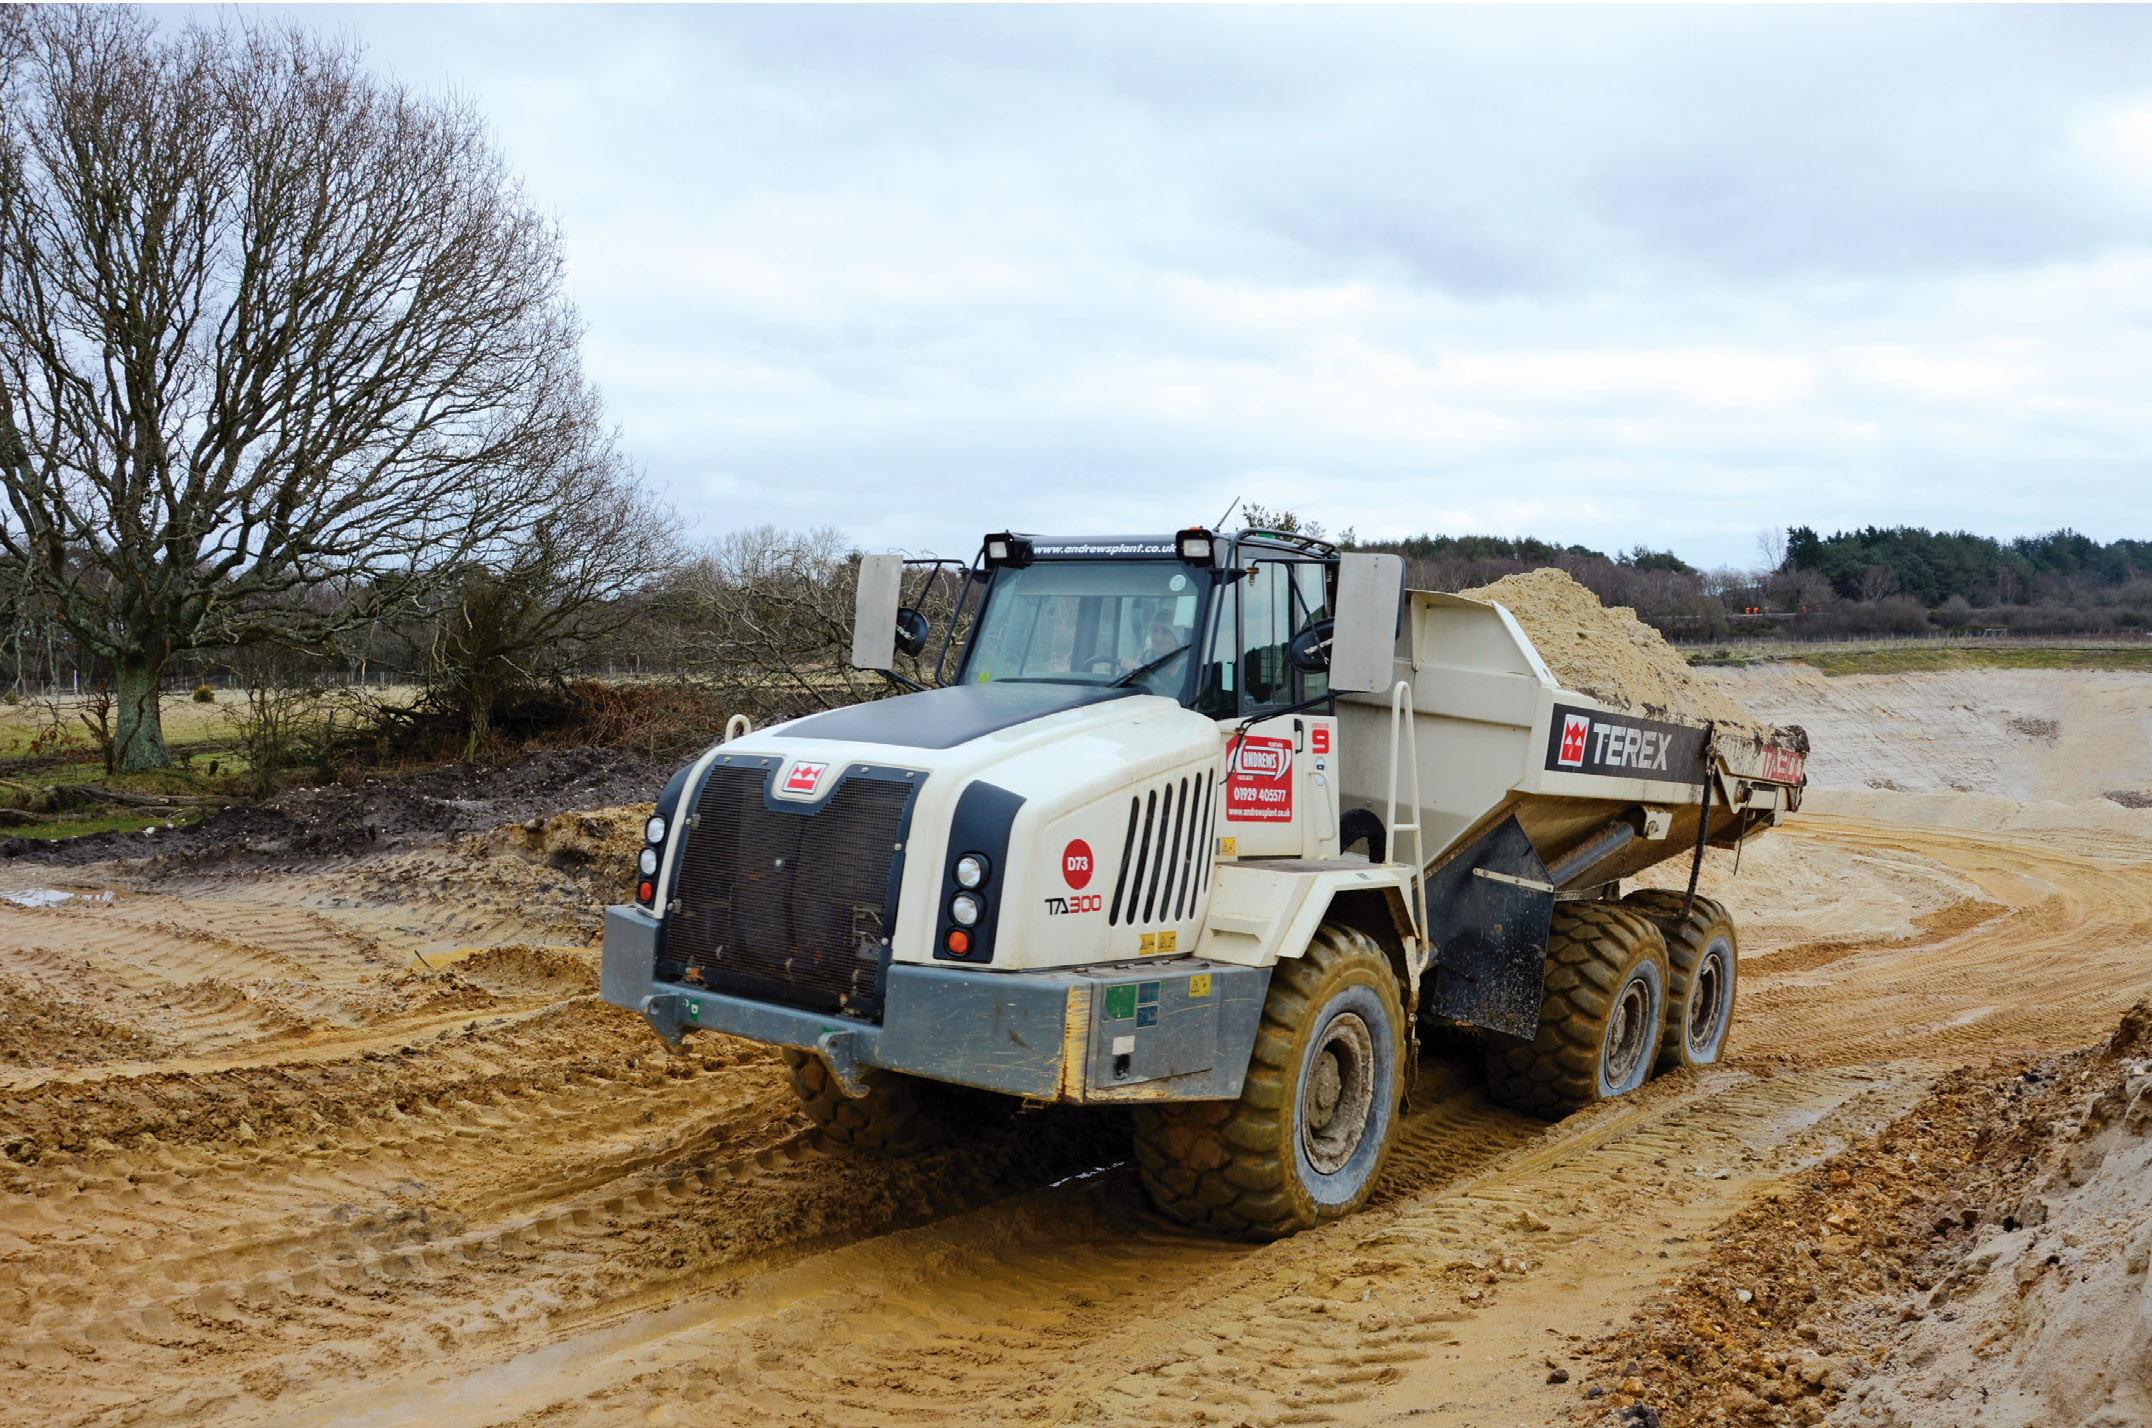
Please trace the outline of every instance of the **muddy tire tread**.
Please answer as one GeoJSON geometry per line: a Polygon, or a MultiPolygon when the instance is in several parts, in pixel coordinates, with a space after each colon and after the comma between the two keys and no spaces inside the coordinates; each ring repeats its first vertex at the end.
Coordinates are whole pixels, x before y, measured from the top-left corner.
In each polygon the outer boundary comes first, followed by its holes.
{"type": "MultiPolygon", "coordinates": [[[[1404,1024],[1390,962],[1373,938],[1354,928],[1325,922],[1300,958],[1279,961],[1275,967],[1240,1100],[1181,1102],[1136,1108],[1134,1115],[1134,1146],[1139,1178],[1156,1206],[1185,1224],[1241,1239],[1273,1240],[1307,1227],[1285,1183],[1285,1159],[1293,1154],[1297,1033],[1325,1000],[1321,990],[1343,971],[1357,967],[1369,972],[1377,985],[1390,987],[1393,1045],[1404,1047],[1404,1024]]],[[[1348,1214],[1367,1198],[1366,1192],[1351,1204],[1318,1207],[1315,1223],[1325,1223],[1348,1214]]],[[[1382,1174],[1380,1161],[1366,1181],[1369,1193],[1382,1174]]],[[[1402,1086],[1402,1075],[1393,1073],[1392,1086],[1402,1086]]]]}
{"type": "Polygon", "coordinates": [[[794,1048],[781,1049],[794,1094],[806,1114],[816,1122],[826,1140],[846,1148],[889,1158],[912,1156],[956,1140],[962,1121],[957,1113],[967,1108],[978,1114],[1004,1098],[874,1068],[863,1069],[861,1078],[869,1088],[866,1097],[847,1097],[819,1054],[794,1048]]]}
{"type": "MultiPolygon", "coordinates": [[[[1682,915],[1685,893],[1669,889],[1638,889],[1625,896],[1621,902],[1651,918],[1661,929],[1667,948],[1666,1020],[1656,1071],[1664,1072],[1683,1068],[1681,1047],[1685,1029],[1681,1024],[1695,970],[1716,931],[1723,927],[1734,955],[1728,997],[1738,996],[1738,940],[1731,915],[1721,902],[1698,896],[1686,920],[1682,915]]],[[[1730,1038],[1733,1007],[1727,1009],[1730,1038]]],[[[1722,1039],[1718,1054],[1723,1057],[1726,1042],[1722,1039]]]]}
{"type": "Polygon", "coordinates": [[[1549,939],[1545,985],[1538,1033],[1531,1042],[1490,1032],[1486,1053],[1487,1091],[1497,1103],[1549,1119],[1558,1119],[1598,1100],[1598,1068],[1605,1021],[1640,942],[1655,945],[1664,965],[1664,937],[1655,923],[1641,912],[1612,903],[1584,902],[1558,907],[1549,939]]]}

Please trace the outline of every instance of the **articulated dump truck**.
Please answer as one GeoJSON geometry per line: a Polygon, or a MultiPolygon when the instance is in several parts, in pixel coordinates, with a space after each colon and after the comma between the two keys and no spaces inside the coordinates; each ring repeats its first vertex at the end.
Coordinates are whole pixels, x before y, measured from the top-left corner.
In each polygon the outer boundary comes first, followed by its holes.
{"type": "Polygon", "coordinates": [[[601,991],[672,1043],[703,1029],[780,1046],[802,1105],[833,1143],[885,1154],[912,1153],[1024,1102],[1127,1106],[1142,1184],[1161,1211],[1215,1232],[1269,1239],[1334,1219],[1363,1205],[1383,1168],[1422,1031],[1478,1027],[1493,1097],[1547,1118],[1635,1089],[1656,1072],[1716,1061],[1726,1043],[1738,976],[1735,930],[1721,907],[1690,892],[1621,891],[1621,881],[1658,862],[1737,845],[1799,805],[1806,736],[1620,707],[1562,686],[1503,604],[1403,588],[1402,562],[1283,533],[1194,529],[1159,537],[988,536],[965,575],[951,629],[898,604],[907,563],[892,555],[862,560],[852,662],[893,672],[900,647],[929,677],[905,692],[731,736],[670,779],[647,826],[634,902],[606,910],[601,991]]]}

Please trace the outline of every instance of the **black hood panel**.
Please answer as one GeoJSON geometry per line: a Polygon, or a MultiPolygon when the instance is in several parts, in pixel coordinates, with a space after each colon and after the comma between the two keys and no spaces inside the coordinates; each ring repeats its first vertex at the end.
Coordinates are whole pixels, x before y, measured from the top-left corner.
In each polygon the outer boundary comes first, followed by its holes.
{"type": "Polygon", "coordinates": [[[1144,692],[1133,688],[1053,683],[993,682],[927,690],[812,715],[773,733],[773,737],[821,739],[920,748],[947,749],[1037,718],[1144,692]]]}

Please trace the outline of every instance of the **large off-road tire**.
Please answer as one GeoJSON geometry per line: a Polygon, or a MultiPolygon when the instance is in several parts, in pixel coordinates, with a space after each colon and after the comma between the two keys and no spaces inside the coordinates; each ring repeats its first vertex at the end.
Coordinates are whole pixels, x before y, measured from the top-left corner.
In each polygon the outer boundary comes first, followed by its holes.
{"type": "Polygon", "coordinates": [[[955,1140],[961,1131],[1003,1118],[1014,1105],[1010,1098],[875,1068],[862,1069],[861,1076],[869,1091],[861,1098],[847,1096],[821,1057],[813,1052],[785,1047],[782,1052],[793,1090],[806,1114],[819,1125],[827,1141],[849,1148],[891,1158],[910,1156],[955,1140]]]}
{"type": "Polygon", "coordinates": [[[1300,958],[1279,962],[1274,969],[1242,1094],[1237,1101],[1182,1102],[1139,1108],[1134,1117],[1136,1158],[1145,1189],[1159,1209],[1192,1226],[1253,1239],[1275,1239],[1344,1216],[1366,1203],[1391,1147],[1403,1081],[1404,1019],[1396,975],[1380,947],[1368,935],[1348,927],[1325,923],[1300,958]]]}
{"type": "Polygon", "coordinates": [[[1551,1119],[1639,1087],[1652,1073],[1665,1021],[1666,945],[1658,926],[1641,912],[1605,901],[1559,904],[1551,926],[1539,1030],[1531,1041],[1490,1032],[1486,1057],[1489,1093],[1500,1103],[1551,1119]]]}
{"type": "Polygon", "coordinates": [[[1657,1063],[1660,1072],[1716,1063],[1720,1059],[1731,1024],[1738,981],[1738,952],[1734,923],[1723,905],[1698,896],[1685,920],[1681,914],[1685,893],[1668,889],[1639,889],[1622,898],[1622,903],[1651,917],[1661,929],[1667,945],[1668,967],[1665,1028],[1657,1063]]]}

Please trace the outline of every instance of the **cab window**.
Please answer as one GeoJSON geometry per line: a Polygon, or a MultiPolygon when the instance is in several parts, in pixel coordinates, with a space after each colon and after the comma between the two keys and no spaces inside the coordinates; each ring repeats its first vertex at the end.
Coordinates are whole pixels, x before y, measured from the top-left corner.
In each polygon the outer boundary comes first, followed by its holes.
{"type": "Polygon", "coordinates": [[[1240,581],[1241,658],[1240,663],[1241,713],[1286,707],[1327,694],[1327,676],[1296,671],[1286,658],[1288,644],[1296,635],[1328,616],[1327,567],[1319,562],[1258,559],[1251,575],[1240,581]]]}
{"type": "Polygon", "coordinates": [[[1207,653],[1201,668],[1193,708],[1198,712],[1217,718],[1230,718],[1238,713],[1239,621],[1239,586],[1237,582],[1220,584],[1213,599],[1211,627],[1206,633],[1205,648],[1207,653]]]}
{"type": "Polygon", "coordinates": [[[1201,587],[1178,561],[1046,561],[1024,568],[995,571],[980,621],[968,647],[962,678],[967,682],[1016,681],[1123,684],[1178,698],[1187,681],[1189,648],[1199,619],[1201,587]]]}

